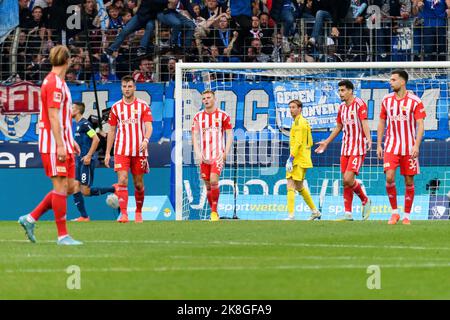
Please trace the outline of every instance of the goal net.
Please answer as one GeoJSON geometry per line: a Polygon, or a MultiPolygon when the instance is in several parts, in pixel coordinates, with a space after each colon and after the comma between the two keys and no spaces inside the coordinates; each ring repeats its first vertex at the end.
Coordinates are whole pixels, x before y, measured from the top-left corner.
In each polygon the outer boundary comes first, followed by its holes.
{"type": "MultiPolygon", "coordinates": [[[[303,114],[312,127],[314,143],[327,138],[336,124],[336,118],[340,101],[337,82],[344,79],[350,79],[355,87],[355,95],[363,99],[368,105],[368,116],[373,144],[357,178],[373,202],[371,219],[388,219],[391,212],[385,189],[385,178],[382,161],[376,158],[376,131],[383,97],[390,92],[389,79],[391,70],[398,68],[405,69],[409,75],[407,88],[421,98],[426,108],[425,135],[421,147],[419,160],[421,173],[415,177],[415,196],[411,219],[448,219],[450,188],[449,98],[448,93],[450,62],[352,63],[231,63],[205,64],[179,62],[176,69],[175,97],[176,115],[175,145],[173,157],[176,192],[175,199],[177,219],[209,219],[210,213],[205,184],[200,176],[199,165],[194,158],[191,133],[192,122],[195,114],[202,109],[201,92],[208,88],[216,92],[216,105],[231,116],[234,133],[234,143],[220,178],[220,194],[218,211],[221,218],[237,218],[247,220],[279,220],[287,217],[285,166],[289,153],[289,133],[292,121],[288,106],[289,100],[298,99],[303,103],[303,114]]],[[[333,220],[343,214],[344,210],[342,195],[343,191],[340,167],[341,133],[323,154],[316,154],[312,146],[313,168],[308,169],[304,183],[309,190],[315,203],[322,211],[322,219],[333,220]]],[[[297,220],[307,219],[311,213],[300,195],[296,195],[295,216],[297,220]]],[[[404,201],[404,180],[397,171],[398,202],[401,213],[404,201]]],[[[355,219],[361,219],[361,201],[355,196],[353,202],[353,214],[355,219]]]]}

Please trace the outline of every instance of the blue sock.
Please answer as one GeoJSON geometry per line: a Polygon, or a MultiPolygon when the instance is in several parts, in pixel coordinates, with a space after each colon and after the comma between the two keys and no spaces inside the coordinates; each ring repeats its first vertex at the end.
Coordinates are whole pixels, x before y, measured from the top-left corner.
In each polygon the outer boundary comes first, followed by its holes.
{"type": "Polygon", "coordinates": [[[97,196],[108,193],[114,193],[115,189],[114,187],[101,188],[93,187],[91,190],[90,195],[93,196],[97,196]]]}
{"type": "Polygon", "coordinates": [[[86,212],[83,195],[81,194],[83,193],[79,192],[74,194],[73,195],[74,201],[76,206],[82,217],[87,218],[88,216],[86,212]]]}

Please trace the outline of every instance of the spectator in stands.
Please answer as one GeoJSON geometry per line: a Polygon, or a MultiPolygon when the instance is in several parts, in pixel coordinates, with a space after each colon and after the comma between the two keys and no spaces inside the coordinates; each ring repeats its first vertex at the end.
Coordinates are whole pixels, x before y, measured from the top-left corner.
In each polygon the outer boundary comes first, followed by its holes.
{"type": "Polygon", "coordinates": [[[254,49],[255,47],[256,61],[259,62],[269,62],[270,60],[270,56],[262,52],[262,44],[260,39],[254,39],[251,41],[251,45],[254,49]]]}
{"type": "Polygon", "coordinates": [[[341,62],[343,61],[341,57],[337,53],[337,46],[333,40],[329,37],[327,37],[326,41],[326,45],[324,49],[324,53],[319,56],[319,61],[322,62],[341,62]]]}
{"type": "Polygon", "coordinates": [[[35,6],[32,11],[32,18],[25,26],[25,28],[30,29],[39,28],[37,29],[45,28],[43,16],[43,10],[41,7],[37,6],[35,6]]]}
{"type": "Polygon", "coordinates": [[[193,19],[197,19],[197,18],[201,17],[201,6],[198,4],[193,4],[192,7],[194,14],[193,19]]]}
{"type": "Polygon", "coordinates": [[[138,8],[137,0],[128,0],[126,6],[127,7],[124,9],[128,9],[132,11],[132,15],[134,15],[136,12],[138,8]]]}
{"type": "Polygon", "coordinates": [[[109,82],[116,81],[120,80],[116,77],[116,75],[111,73],[110,70],[109,64],[107,63],[100,63],[99,72],[96,73],[93,80],[98,81],[103,84],[109,82]]]}
{"type": "Polygon", "coordinates": [[[105,49],[106,54],[112,58],[114,52],[117,57],[117,51],[119,50],[120,46],[129,35],[140,28],[145,27],[145,33],[140,42],[140,47],[138,48],[137,55],[141,56],[146,54],[148,49],[151,45],[151,38],[153,34],[155,24],[155,20],[158,14],[168,8],[175,9],[178,0],[142,0],[138,10],[137,10],[136,14],[127,24],[118,35],[115,41],[111,44],[109,48],[105,49]]]}
{"type": "Polygon", "coordinates": [[[217,16],[221,14],[226,12],[227,7],[225,6],[219,6],[217,0],[205,0],[205,7],[201,10],[200,15],[202,17],[206,20],[214,16],[217,16]]]}
{"type": "Polygon", "coordinates": [[[124,9],[121,13],[122,23],[122,27],[119,29],[122,29],[132,18],[134,14],[132,10],[128,9],[124,9]]]}
{"type": "Polygon", "coordinates": [[[450,0],[435,0],[431,1],[413,0],[413,4],[412,13],[422,19],[421,37],[417,41],[423,49],[425,60],[437,60],[441,61],[446,60],[447,53],[446,46],[447,18],[450,17],[450,0]]]}
{"type": "Polygon", "coordinates": [[[78,80],[77,81],[76,71],[73,69],[69,69],[66,74],[66,82],[70,84],[80,84],[83,82],[78,80]]]}
{"type": "Polygon", "coordinates": [[[260,27],[260,21],[258,16],[252,16],[251,28],[248,35],[250,39],[249,38],[250,42],[252,39],[260,39],[264,45],[264,41],[262,40],[264,37],[264,35],[261,28],[260,27]]]}
{"type": "Polygon", "coordinates": [[[350,0],[313,0],[312,5],[312,10],[315,15],[315,21],[313,29],[311,38],[309,40],[309,44],[312,46],[316,46],[319,38],[322,34],[323,25],[326,20],[331,22],[331,26],[332,26],[330,34],[331,36],[336,38],[340,35],[338,27],[340,23],[340,20],[346,16],[350,5],[350,0]]]}
{"type": "Polygon", "coordinates": [[[247,50],[245,58],[245,62],[257,62],[256,55],[256,48],[250,46],[250,47],[247,48],[247,50]]]}
{"type": "Polygon", "coordinates": [[[32,4],[32,7],[29,9],[33,9],[36,6],[38,6],[42,8],[43,9],[45,9],[47,6],[48,5],[46,0],[34,0],[30,1],[30,3],[29,8],[32,4]]]}
{"type": "Polygon", "coordinates": [[[161,82],[175,81],[175,71],[176,61],[175,57],[169,57],[169,58],[168,62],[166,66],[162,65],[165,67],[161,73],[161,82]]]}
{"type": "Polygon", "coordinates": [[[184,53],[192,47],[192,43],[194,32],[196,26],[191,17],[195,15],[194,14],[192,7],[190,4],[189,0],[178,0],[174,8],[170,8],[168,11],[162,12],[157,15],[158,20],[162,23],[167,25],[171,27],[172,29],[170,40],[170,45],[177,47],[181,47],[184,53]],[[184,42],[179,41],[182,37],[184,33],[184,42]]]}
{"type": "Polygon", "coordinates": [[[28,6],[28,1],[26,0],[19,0],[19,27],[24,28],[26,28],[28,24],[32,19],[31,11],[30,10],[28,6]]]}
{"type": "Polygon", "coordinates": [[[283,49],[283,35],[280,33],[278,33],[273,35],[272,40],[272,46],[273,48],[271,56],[271,61],[274,62],[283,62],[285,61],[284,56],[286,52],[283,49]]]}
{"type": "Polygon", "coordinates": [[[28,35],[28,42],[27,46],[31,53],[39,53],[41,48],[41,43],[46,33],[46,30],[43,18],[43,11],[41,7],[35,6],[32,12],[32,19],[26,24],[25,28],[28,35]]]}
{"type": "MultiPolygon", "coordinates": [[[[376,29],[376,61],[386,61],[390,60],[390,56],[393,43],[393,39],[396,35],[394,31],[397,27],[395,19],[408,18],[411,11],[411,0],[373,0],[370,4],[380,6],[381,20],[381,28],[376,29]]],[[[371,17],[371,19],[375,19],[375,17],[371,17]]]]}
{"type": "MultiPolygon", "coordinates": [[[[125,8],[124,1],[122,0],[114,0],[113,2],[113,6],[117,7],[119,10],[123,10],[125,8]]],[[[99,0],[101,1],[103,0],[99,0]]]]}
{"type": "Polygon", "coordinates": [[[253,15],[253,8],[252,4],[255,0],[230,0],[231,18],[236,22],[239,27],[239,32],[241,36],[239,37],[238,42],[238,47],[245,47],[245,39],[249,32],[252,27],[252,22],[251,18],[253,15]]]}
{"type": "Polygon", "coordinates": [[[84,71],[84,63],[83,54],[81,53],[82,54],[72,57],[72,64],[71,69],[74,73],[74,79],[78,81],[81,81],[88,80],[84,71]]]}
{"type": "Polygon", "coordinates": [[[132,75],[135,82],[155,82],[154,67],[154,61],[146,57],[145,57],[141,59],[139,66],[139,70],[136,70],[132,75]]]}
{"type": "Polygon", "coordinates": [[[240,55],[240,48],[236,42],[237,39],[232,40],[235,36],[234,31],[229,26],[229,22],[226,15],[222,15],[219,20],[219,28],[214,30],[210,35],[211,38],[210,41],[206,41],[207,45],[213,44],[217,46],[219,50],[220,55],[225,55],[229,57],[238,56],[240,55]],[[226,52],[223,51],[227,48],[226,52]]]}
{"type": "Polygon", "coordinates": [[[109,29],[121,29],[123,26],[122,16],[120,16],[120,12],[119,8],[114,5],[113,5],[108,8],[108,14],[109,18],[106,23],[106,28],[109,29]]]}
{"type": "Polygon", "coordinates": [[[292,41],[295,33],[295,23],[296,19],[300,17],[300,8],[296,0],[272,0],[271,16],[278,22],[283,22],[283,33],[284,37],[289,39],[290,43],[292,41]]]}

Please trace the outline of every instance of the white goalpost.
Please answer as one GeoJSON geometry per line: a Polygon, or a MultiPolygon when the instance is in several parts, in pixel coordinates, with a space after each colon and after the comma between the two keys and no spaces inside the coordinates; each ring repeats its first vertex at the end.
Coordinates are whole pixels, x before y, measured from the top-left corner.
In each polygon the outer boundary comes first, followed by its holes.
{"type": "MultiPolygon", "coordinates": [[[[314,143],[326,138],[334,127],[337,112],[340,102],[336,85],[340,80],[349,79],[355,84],[355,94],[368,104],[369,122],[373,143],[372,149],[367,155],[358,179],[372,200],[374,209],[371,219],[386,219],[391,215],[386,190],[382,161],[376,158],[376,129],[379,117],[381,100],[390,90],[389,82],[390,72],[398,68],[407,70],[409,77],[407,88],[420,97],[426,107],[425,134],[420,155],[421,174],[415,178],[416,190],[412,219],[433,219],[446,214],[450,192],[450,161],[449,104],[450,62],[375,62],[353,63],[185,63],[179,61],[176,65],[175,86],[175,145],[172,153],[175,187],[175,208],[177,220],[209,219],[210,210],[206,198],[206,189],[200,177],[199,167],[194,158],[190,132],[193,117],[201,108],[201,92],[207,88],[215,91],[217,105],[231,116],[235,136],[232,151],[228,156],[220,181],[219,215],[223,218],[237,218],[247,220],[279,220],[287,217],[286,196],[285,163],[289,152],[289,131],[292,120],[287,107],[289,100],[298,99],[304,104],[303,114],[311,124],[314,143]]],[[[308,169],[305,182],[322,214],[324,220],[332,220],[343,211],[342,185],[339,161],[341,141],[339,136],[324,154],[314,154],[315,145],[312,150],[314,168],[308,169]]],[[[296,218],[303,221],[310,213],[301,196],[296,195],[296,218]]],[[[399,207],[403,205],[403,179],[397,171],[399,207]]],[[[360,215],[360,201],[356,196],[353,202],[353,212],[357,220],[360,215]]]]}

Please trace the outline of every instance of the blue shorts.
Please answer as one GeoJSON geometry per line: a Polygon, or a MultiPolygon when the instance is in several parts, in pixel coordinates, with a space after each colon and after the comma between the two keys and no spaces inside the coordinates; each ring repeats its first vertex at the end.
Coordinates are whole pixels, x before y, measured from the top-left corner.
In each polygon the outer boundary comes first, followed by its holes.
{"type": "Polygon", "coordinates": [[[90,165],[84,165],[83,161],[81,159],[77,159],[76,164],[76,175],[75,179],[81,183],[81,185],[91,187],[93,183],[94,179],[94,172],[96,165],[96,160],[92,159],[90,165]]]}

